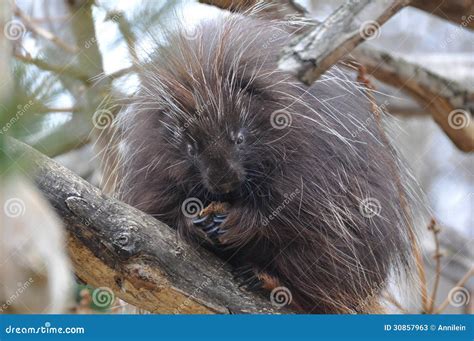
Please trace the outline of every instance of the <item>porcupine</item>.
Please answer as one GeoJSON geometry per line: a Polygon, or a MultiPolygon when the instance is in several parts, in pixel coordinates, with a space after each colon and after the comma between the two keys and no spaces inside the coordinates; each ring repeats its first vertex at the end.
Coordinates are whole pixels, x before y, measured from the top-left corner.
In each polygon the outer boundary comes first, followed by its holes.
{"type": "Polygon", "coordinates": [[[391,273],[407,268],[409,262],[408,219],[401,205],[397,155],[385,140],[370,103],[359,86],[335,66],[309,88],[278,69],[277,62],[281,50],[289,41],[290,35],[280,23],[235,14],[202,22],[193,32],[181,28],[170,34],[140,71],[141,84],[131,104],[119,119],[122,135],[122,154],[119,192],[123,200],[177,229],[180,236],[190,242],[204,244],[234,265],[236,275],[247,290],[270,290],[283,286],[290,292],[293,308],[308,313],[368,313],[378,311],[380,295],[391,273]],[[217,202],[227,203],[227,211],[191,217],[182,208],[192,199],[204,207],[217,202]]]}

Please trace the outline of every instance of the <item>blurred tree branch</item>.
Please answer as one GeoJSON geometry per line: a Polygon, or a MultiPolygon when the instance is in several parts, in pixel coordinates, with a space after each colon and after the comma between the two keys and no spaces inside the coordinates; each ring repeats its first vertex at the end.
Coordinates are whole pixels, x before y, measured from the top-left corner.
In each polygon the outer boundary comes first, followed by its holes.
{"type": "Polygon", "coordinates": [[[61,48],[65,51],[71,53],[77,53],[78,49],[74,46],[69,45],[56,35],[50,32],[34,22],[31,17],[30,17],[15,5],[14,6],[14,14],[20,18],[27,28],[39,36],[55,44],[61,48]]]}
{"type": "Polygon", "coordinates": [[[84,146],[92,141],[92,122],[85,120],[80,114],[74,114],[72,119],[56,129],[49,134],[33,142],[33,147],[43,153],[50,157],[54,157],[84,146]]]}
{"type": "Polygon", "coordinates": [[[474,125],[469,123],[471,114],[470,109],[474,100],[474,92],[455,81],[444,78],[418,65],[410,63],[402,58],[393,56],[388,53],[364,46],[360,46],[352,52],[349,57],[364,65],[370,75],[385,83],[400,89],[411,96],[430,112],[432,117],[459,149],[465,152],[474,152],[474,125]],[[457,124],[452,114],[458,109],[462,110],[458,119],[466,120],[467,124],[457,124]]]}
{"type": "Polygon", "coordinates": [[[412,0],[410,5],[428,13],[461,25],[466,28],[474,29],[474,1],[470,0],[452,0],[448,1],[442,0],[412,0]]]}
{"type": "Polygon", "coordinates": [[[129,303],[146,310],[157,313],[287,313],[291,311],[274,308],[271,303],[260,296],[240,290],[230,274],[224,267],[225,262],[200,247],[196,249],[180,240],[172,229],[149,215],[105,195],[70,171],[23,143],[13,139],[9,139],[8,153],[14,155],[18,161],[27,160],[35,165],[34,170],[35,183],[63,220],[68,232],[68,248],[77,276],[86,283],[100,287],[107,286],[119,297],[129,303]]]}
{"type": "Polygon", "coordinates": [[[24,55],[17,52],[15,52],[14,57],[18,60],[24,63],[34,65],[40,69],[45,71],[49,71],[61,75],[69,76],[86,84],[90,84],[89,77],[80,70],[69,64],[67,65],[54,65],[49,63],[42,59],[33,57],[27,54],[24,55]]]}

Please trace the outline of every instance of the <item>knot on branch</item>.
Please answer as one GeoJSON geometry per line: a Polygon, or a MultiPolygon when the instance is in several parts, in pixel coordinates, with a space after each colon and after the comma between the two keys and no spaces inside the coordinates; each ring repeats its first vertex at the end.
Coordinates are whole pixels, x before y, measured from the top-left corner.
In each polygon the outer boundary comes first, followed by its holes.
{"type": "Polygon", "coordinates": [[[137,242],[136,240],[129,231],[124,231],[115,235],[113,238],[112,244],[118,256],[123,260],[125,260],[133,256],[137,253],[137,242]]]}
{"type": "Polygon", "coordinates": [[[139,229],[129,222],[120,217],[115,216],[110,214],[111,209],[110,205],[104,204],[104,202],[100,204],[87,199],[82,196],[68,196],[65,201],[66,205],[72,214],[81,220],[84,226],[90,228],[86,231],[96,236],[98,241],[104,244],[104,240],[109,240],[108,245],[114,251],[121,261],[126,260],[136,255],[140,250],[139,246],[140,242],[139,238],[134,232],[139,229]],[[114,229],[107,229],[107,226],[101,226],[105,222],[110,223],[110,226],[114,226],[114,229]],[[109,238],[104,239],[104,234],[109,238]]]}

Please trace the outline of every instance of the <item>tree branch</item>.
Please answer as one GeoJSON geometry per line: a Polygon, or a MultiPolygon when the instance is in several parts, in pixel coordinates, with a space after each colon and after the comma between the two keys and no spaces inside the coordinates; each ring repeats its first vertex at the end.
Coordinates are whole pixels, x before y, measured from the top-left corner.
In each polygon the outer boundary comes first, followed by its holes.
{"type": "Polygon", "coordinates": [[[117,296],[131,304],[155,313],[276,313],[289,311],[272,307],[271,303],[262,297],[240,290],[225,267],[224,263],[215,256],[201,248],[196,249],[180,241],[174,231],[162,223],[140,211],[103,194],[99,190],[55,162],[21,142],[11,139],[9,143],[9,152],[17,156],[18,161],[27,160],[35,165],[34,179],[38,187],[63,219],[69,236],[68,249],[78,277],[91,285],[110,288],[117,296]]]}
{"type": "Polygon", "coordinates": [[[92,122],[87,120],[84,115],[74,114],[72,119],[54,130],[49,134],[38,139],[32,142],[34,148],[50,157],[54,157],[75,149],[79,148],[90,142],[91,143],[93,126],[92,122]]]}
{"type": "Polygon", "coordinates": [[[348,2],[341,6],[322,23],[312,30],[304,34],[284,50],[279,62],[279,68],[296,76],[307,85],[311,84],[342,57],[362,42],[378,34],[380,26],[401,9],[408,4],[409,0],[386,0],[374,2],[367,0],[355,0],[348,2]],[[368,19],[361,24],[356,22],[362,18],[368,19]]]}
{"type": "Polygon", "coordinates": [[[432,0],[413,0],[410,5],[446,20],[459,24],[466,28],[474,29],[474,2],[471,0],[452,0],[448,1],[440,0],[436,1],[432,0]]]}
{"type": "Polygon", "coordinates": [[[134,72],[136,71],[136,66],[132,66],[121,69],[104,76],[106,77],[113,80],[124,76],[134,72]]]}
{"type": "Polygon", "coordinates": [[[77,112],[81,109],[80,108],[70,107],[53,107],[43,106],[36,112],[39,113],[43,114],[50,113],[70,113],[77,112]]]}
{"type": "Polygon", "coordinates": [[[27,64],[35,65],[37,67],[42,70],[49,71],[54,73],[58,75],[66,75],[73,78],[81,81],[86,84],[91,84],[88,76],[69,64],[67,65],[54,65],[47,62],[41,59],[32,57],[29,55],[23,55],[17,52],[13,55],[16,59],[27,64]]]}
{"type": "Polygon", "coordinates": [[[14,11],[15,15],[19,17],[28,29],[36,34],[49,41],[55,44],[67,52],[72,53],[77,53],[78,51],[77,47],[69,45],[57,36],[51,32],[38,25],[34,22],[32,18],[22,11],[14,4],[14,11]]]}
{"type": "Polygon", "coordinates": [[[397,87],[408,94],[429,110],[433,118],[459,149],[466,152],[474,152],[474,124],[472,124],[472,114],[470,109],[474,101],[474,92],[464,87],[455,81],[449,80],[434,73],[420,66],[408,62],[402,58],[396,58],[385,52],[363,46],[360,46],[351,53],[351,57],[366,67],[368,74],[387,84],[397,87]]]}

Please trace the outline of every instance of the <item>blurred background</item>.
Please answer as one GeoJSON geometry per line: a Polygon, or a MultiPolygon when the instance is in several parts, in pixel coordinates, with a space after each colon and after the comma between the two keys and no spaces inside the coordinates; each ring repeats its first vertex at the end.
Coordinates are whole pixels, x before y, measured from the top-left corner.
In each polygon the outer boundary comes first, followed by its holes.
{"type": "MultiPolygon", "coordinates": [[[[59,162],[96,186],[101,186],[100,152],[104,146],[103,137],[120,108],[116,101],[132,96],[138,85],[138,79],[133,70],[135,64],[146,61],[161,37],[161,29],[174,29],[179,21],[188,28],[225,11],[214,6],[191,1],[114,1],[96,0],[91,6],[80,0],[19,0],[2,2],[1,9],[4,31],[0,53],[2,81],[1,102],[2,149],[7,134],[26,142],[59,162]]],[[[371,78],[377,92],[377,101],[392,115],[386,118],[391,129],[391,136],[417,183],[420,203],[415,212],[417,228],[421,236],[428,288],[433,287],[437,274],[434,256],[439,248],[442,254],[440,272],[441,276],[435,302],[441,306],[448,296],[454,297],[453,288],[473,266],[474,209],[474,155],[458,149],[447,135],[434,121],[429,111],[401,88],[392,87],[371,78]],[[438,249],[433,234],[427,228],[432,217],[440,228],[438,249]]],[[[109,291],[90,287],[75,281],[64,246],[65,234],[60,222],[16,162],[3,152],[0,157],[4,185],[0,188],[0,199],[4,206],[0,237],[0,311],[21,313],[66,311],[79,313],[100,312],[127,312],[129,308],[109,291]],[[4,210],[14,199],[18,199],[13,214],[4,210]],[[107,296],[110,302],[97,301],[98,294],[107,296]],[[43,240],[45,235],[54,237],[43,240]]],[[[460,84],[470,95],[474,90],[474,16],[472,3],[458,23],[413,7],[404,8],[380,28],[375,38],[362,44],[373,46],[460,84]]],[[[296,2],[308,10],[308,15],[322,22],[345,1],[304,0],[296,2]]],[[[450,300],[443,311],[451,313],[472,313],[474,281],[471,277],[462,284],[468,299],[459,304],[450,300]]],[[[406,295],[396,295],[405,312],[420,312],[420,291],[414,288],[406,295]]]]}

